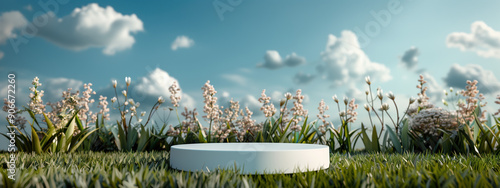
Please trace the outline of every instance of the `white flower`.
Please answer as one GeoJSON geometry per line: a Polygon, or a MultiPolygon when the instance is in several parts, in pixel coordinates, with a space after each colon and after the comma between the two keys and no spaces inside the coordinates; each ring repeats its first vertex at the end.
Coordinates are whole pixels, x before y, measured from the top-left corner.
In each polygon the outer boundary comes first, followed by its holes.
{"type": "Polygon", "coordinates": [[[339,101],[336,95],[335,95],[331,97],[333,98],[332,99],[337,103],[339,102],[339,101]]]}
{"type": "Polygon", "coordinates": [[[346,106],[349,102],[349,101],[348,97],[344,97],[343,100],[346,106]]]}
{"type": "Polygon", "coordinates": [[[389,99],[394,100],[395,100],[395,95],[391,92],[390,92],[386,94],[389,99]]]}
{"type": "Polygon", "coordinates": [[[126,98],[127,96],[127,91],[125,90],[123,90],[122,93],[126,98]]]}
{"type": "Polygon", "coordinates": [[[118,87],[117,86],[117,80],[113,80],[112,83],[114,88],[118,87]]]}
{"type": "Polygon", "coordinates": [[[370,107],[366,104],[364,104],[364,108],[369,112],[370,111],[370,107]]]}
{"type": "Polygon", "coordinates": [[[343,117],[347,114],[346,113],[345,111],[341,111],[340,113],[339,111],[339,116],[343,117]]]}
{"type": "Polygon", "coordinates": [[[145,116],[146,114],[145,110],[144,112],[143,110],[141,113],[141,116],[145,116]]]}
{"type": "Polygon", "coordinates": [[[412,97],[411,96],[409,100],[410,104],[413,104],[414,103],[416,99],[412,97]]]}
{"type": "Polygon", "coordinates": [[[383,98],[383,93],[382,89],[378,88],[377,91],[377,96],[381,101],[383,98]]]}
{"type": "Polygon", "coordinates": [[[125,80],[127,87],[129,86],[131,82],[131,78],[129,77],[125,77],[125,80]]]}
{"type": "Polygon", "coordinates": [[[284,94],[285,98],[288,100],[292,99],[292,94],[289,92],[288,92],[284,94]]]}
{"type": "Polygon", "coordinates": [[[161,95],[158,99],[158,103],[161,104],[165,101],[161,95]]]}
{"type": "Polygon", "coordinates": [[[114,96],[111,100],[112,103],[116,102],[117,98],[115,97],[114,96]]]}
{"type": "Polygon", "coordinates": [[[368,85],[371,85],[371,81],[369,76],[367,76],[366,75],[365,80],[368,85]]]}
{"type": "Polygon", "coordinates": [[[126,106],[130,103],[127,101],[125,101],[124,104],[126,106]]]}
{"type": "Polygon", "coordinates": [[[383,103],[380,109],[382,111],[387,111],[389,109],[389,105],[387,103],[383,103]]]}

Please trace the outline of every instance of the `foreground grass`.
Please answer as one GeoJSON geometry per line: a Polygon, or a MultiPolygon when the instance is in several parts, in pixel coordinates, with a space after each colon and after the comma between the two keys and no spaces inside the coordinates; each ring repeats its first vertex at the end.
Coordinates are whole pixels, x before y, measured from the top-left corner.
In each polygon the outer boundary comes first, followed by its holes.
{"type": "Polygon", "coordinates": [[[182,172],[169,168],[168,152],[132,153],[123,153],[119,152],[111,153],[85,152],[86,153],[33,155],[19,152],[17,163],[16,181],[10,181],[6,176],[7,154],[0,154],[0,159],[2,166],[0,177],[0,187],[35,187],[39,186],[50,187],[181,187],[257,187],[265,186],[280,187],[361,187],[369,186],[388,187],[500,187],[500,156],[491,155],[480,158],[472,156],[457,156],[414,154],[361,154],[352,156],[334,153],[331,157],[331,164],[328,170],[290,174],[264,175],[243,175],[231,170],[220,170],[213,172],[182,172]]]}

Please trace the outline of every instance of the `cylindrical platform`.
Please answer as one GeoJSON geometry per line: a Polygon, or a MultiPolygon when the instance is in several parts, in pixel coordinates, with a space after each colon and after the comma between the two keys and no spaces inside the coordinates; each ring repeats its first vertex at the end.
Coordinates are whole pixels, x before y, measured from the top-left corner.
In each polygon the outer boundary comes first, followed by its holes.
{"type": "Polygon", "coordinates": [[[327,169],[329,166],[329,148],[323,145],[309,144],[279,143],[205,143],[201,144],[187,144],[175,145],[171,147],[170,156],[170,166],[176,169],[187,171],[212,171],[219,168],[222,169],[238,169],[240,173],[249,174],[260,174],[291,173],[327,169]]]}

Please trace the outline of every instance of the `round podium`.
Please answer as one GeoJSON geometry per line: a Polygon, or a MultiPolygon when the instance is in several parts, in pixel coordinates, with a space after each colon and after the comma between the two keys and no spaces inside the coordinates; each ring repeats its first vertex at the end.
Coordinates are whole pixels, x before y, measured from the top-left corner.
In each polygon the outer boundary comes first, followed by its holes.
{"type": "Polygon", "coordinates": [[[170,166],[176,169],[186,171],[212,171],[216,169],[237,169],[240,173],[249,174],[260,174],[291,173],[320,170],[329,168],[329,148],[323,145],[309,144],[279,143],[202,143],[200,144],[187,144],[175,145],[171,147],[170,156],[170,166]]]}

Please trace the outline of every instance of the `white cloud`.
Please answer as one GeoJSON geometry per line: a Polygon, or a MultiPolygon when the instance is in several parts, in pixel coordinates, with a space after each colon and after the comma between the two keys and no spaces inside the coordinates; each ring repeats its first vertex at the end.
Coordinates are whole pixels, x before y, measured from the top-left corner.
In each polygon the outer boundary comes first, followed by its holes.
{"type": "MultiPolygon", "coordinates": [[[[168,89],[175,81],[178,83],[180,88],[182,88],[180,83],[175,78],[170,76],[167,72],[159,68],[157,68],[151,72],[146,76],[142,77],[138,79],[137,83],[132,84],[134,92],[140,94],[145,94],[156,98],[162,96],[168,101],[171,94],[168,89]]],[[[192,97],[185,93],[183,93],[181,89],[180,94],[182,97],[180,104],[189,108],[193,108],[195,106],[195,102],[192,97]]]]}
{"type": "Polygon", "coordinates": [[[264,114],[260,113],[260,109],[262,105],[263,104],[259,103],[258,99],[251,95],[247,95],[243,97],[240,102],[240,106],[241,106],[243,110],[246,106],[247,107],[255,114],[252,116],[260,116],[264,114]]]}
{"type": "Polygon", "coordinates": [[[488,58],[491,57],[496,58],[500,58],[500,31],[496,31],[490,27],[485,23],[481,21],[477,21],[471,24],[471,33],[457,32],[452,33],[447,36],[446,43],[448,47],[453,47],[461,49],[463,51],[472,51],[477,53],[477,55],[488,58]]]}
{"type": "Polygon", "coordinates": [[[294,83],[299,84],[306,84],[311,82],[315,77],[314,75],[309,74],[305,74],[301,72],[298,72],[293,78],[294,83]]]}
{"type": "Polygon", "coordinates": [[[285,98],[283,93],[279,91],[273,91],[270,96],[271,97],[271,101],[274,102],[280,103],[278,102],[282,101],[280,100],[285,98]]]}
{"type": "MultiPolygon", "coordinates": [[[[9,12],[5,12],[0,15],[0,45],[1,45],[5,44],[8,39],[11,38],[16,38],[17,36],[15,32],[17,30],[21,29],[26,26],[28,22],[24,16],[18,11],[11,11],[9,12]]],[[[0,51],[0,58],[1,60],[4,56],[4,52],[0,51]]]]}
{"type": "Polygon", "coordinates": [[[83,86],[83,82],[79,80],[64,78],[60,77],[62,78],[52,78],[46,79],[46,81],[41,80],[43,85],[42,86],[42,87],[45,92],[44,98],[46,98],[46,102],[54,102],[58,101],[62,99],[62,92],[67,90],[68,88],[72,88],[73,93],[74,92],[79,89],[83,86]]]}
{"type": "Polygon", "coordinates": [[[247,79],[244,77],[240,75],[234,74],[224,74],[222,75],[221,76],[221,77],[227,79],[228,81],[236,83],[236,84],[245,85],[247,84],[247,79]]]}
{"type": "Polygon", "coordinates": [[[405,52],[401,58],[400,57],[401,62],[406,68],[411,69],[415,67],[417,65],[418,61],[418,57],[420,52],[419,52],[418,48],[412,46],[411,48],[406,51],[405,52]]]}
{"type": "Polygon", "coordinates": [[[306,63],[306,59],[303,57],[299,56],[294,53],[291,54],[286,56],[285,61],[284,59],[284,64],[291,67],[301,65],[306,63]]]}
{"type": "Polygon", "coordinates": [[[82,50],[93,47],[104,48],[103,53],[107,55],[113,55],[117,52],[131,48],[135,41],[134,37],[131,34],[143,31],[143,23],[135,14],[127,15],[117,12],[111,6],[101,7],[95,2],[81,8],[75,8],[72,13],[61,18],[57,18],[52,11],[42,16],[47,16],[48,21],[45,26],[38,28],[37,35],[60,46],[74,50],[82,50]]]}
{"type": "Polygon", "coordinates": [[[194,40],[193,40],[186,36],[179,36],[172,42],[171,49],[175,51],[176,50],[180,48],[188,48],[192,47],[195,43],[194,40]]]}
{"type": "Polygon", "coordinates": [[[323,63],[317,67],[318,72],[324,76],[322,77],[332,82],[336,85],[340,85],[363,80],[365,76],[370,76],[374,80],[384,82],[392,79],[389,68],[382,64],[372,62],[360,47],[357,37],[352,31],[342,31],[341,36],[337,37],[333,35],[329,35],[325,51],[321,53],[323,63]]]}
{"type": "Polygon", "coordinates": [[[461,66],[455,63],[450,69],[447,75],[444,80],[448,86],[458,88],[464,89],[466,85],[466,80],[478,80],[478,88],[481,93],[488,94],[492,94],[500,92],[500,83],[492,71],[483,69],[480,65],[474,64],[470,64],[465,66],[461,66]]]}
{"type": "Polygon", "coordinates": [[[5,44],[7,39],[11,38],[15,38],[17,36],[14,31],[22,28],[27,25],[28,22],[24,16],[18,11],[11,11],[9,12],[5,12],[0,15],[0,44],[5,44]]]}
{"type": "Polygon", "coordinates": [[[277,51],[273,50],[268,50],[265,55],[264,58],[264,62],[262,63],[257,64],[257,67],[261,67],[269,69],[277,69],[286,66],[292,67],[307,63],[306,62],[306,58],[299,56],[294,53],[291,54],[286,56],[285,60],[283,60],[279,53],[277,51]]]}

